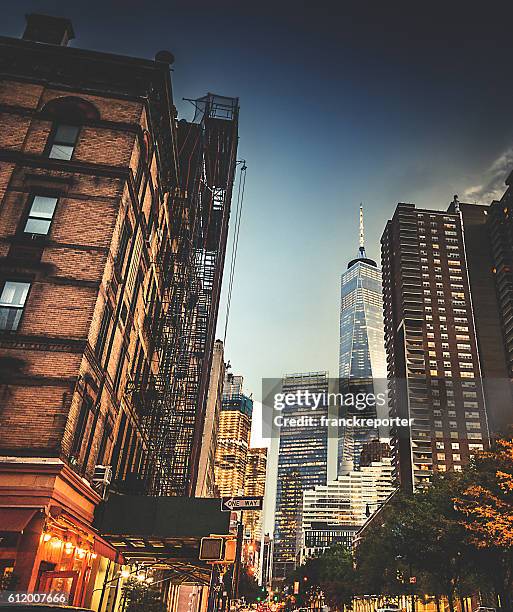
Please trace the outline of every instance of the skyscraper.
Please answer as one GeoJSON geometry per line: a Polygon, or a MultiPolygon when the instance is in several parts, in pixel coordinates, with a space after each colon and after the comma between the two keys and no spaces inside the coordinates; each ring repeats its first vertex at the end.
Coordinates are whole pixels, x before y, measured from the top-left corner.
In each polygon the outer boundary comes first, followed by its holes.
{"type": "MultiPolygon", "coordinates": [[[[301,535],[301,511],[303,491],[327,482],[328,427],[318,424],[310,426],[289,426],[281,428],[280,433],[278,462],[273,561],[273,579],[282,580],[295,568],[300,547],[301,535]]],[[[284,376],[282,387],[283,393],[294,393],[305,391],[328,394],[329,381],[327,371],[284,376]]],[[[312,409],[299,401],[297,405],[286,405],[282,411],[283,417],[299,417],[311,415],[312,409]]],[[[328,416],[328,406],[319,405],[316,411],[316,417],[328,416]]]]}
{"type": "Polygon", "coordinates": [[[352,471],[324,484],[303,492],[303,502],[302,519],[303,529],[307,529],[315,522],[324,522],[331,524],[362,525],[367,518],[367,511],[374,512],[380,504],[384,502],[395,490],[391,475],[392,469],[391,458],[384,458],[380,461],[373,462],[357,471],[352,471]]]}
{"type": "Polygon", "coordinates": [[[459,470],[474,451],[484,448],[488,441],[488,426],[481,378],[481,372],[461,219],[458,213],[418,209],[413,204],[399,203],[382,236],[382,253],[386,348],[387,352],[391,416],[414,419],[410,427],[392,428],[391,436],[395,473],[404,488],[415,488],[428,483],[434,471],[459,470]]]}
{"type": "MultiPolygon", "coordinates": [[[[249,448],[248,452],[244,488],[244,494],[248,496],[264,496],[265,490],[267,467],[267,448],[264,447],[260,448],[249,448]]],[[[244,517],[245,528],[247,533],[249,533],[249,538],[256,543],[260,541],[262,533],[262,513],[259,511],[252,511],[246,513],[244,517]]]]}
{"type": "Polygon", "coordinates": [[[253,400],[242,393],[243,376],[236,376],[227,372],[224,380],[222,405],[219,420],[218,440],[215,458],[215,483],[221,495],[226,496],[237,495],[244,491],[244,484],[250,439],[253,404],[253,400]]]}
{"type": "MultiPolygon", "coordinates": [[[[505,431],[513,421],[513,401],[511,391],[510,368],[507,363],[513,358],[510,325],[508,320],[513,309],[512,295],[505,280],[513,252],[513,242],[505,229],[510,225],[508,206],[496,201],[491,206],[463,203],[456,198],[449,208],[450,212],[458,213],[461,221],[469,281],[472,299],[472,307],[478,345],[481,374],[485,397],[489,428],[491,436],[505,431]]],[[[509,197],[505,194],[504,201],[509,197]]]]}
{"type": "Polygon", "coordinates": [[[358,470],[354,470],[341,475],[337,479],[303,492],[302,519],[302,559],[327,548],[331,542],[338,540],[349,546],[358,528],[365,523],[369,514],[376,511],[396,489],[393,483],[391,459],[384,456],[380,461],[374,461],[358,470]],[[349,529],[345,532],[339,529],[343,526],[349,529]]]}
{"type": "Polygon", "coordinates": [[[497,290],[505,349],[507,357],[507,363],[508,375],[513,379],[513,190],[510,182],[513,178],[513,172],[508,181],[508,188],[501,200],[493,202],[489,209],[488,220],[493,257],[494,274],[497,290]]]}
{"type": "MultiPolygon", "coordinates": [[[[376,387],[381,386],[385,389],[384,382],[386,378],[386,364],[384,342],[382,285],[381,271],[377,266],[376,262],[366,256],[364,240],[363,209],[360,205],[360,224],[358,257],[349,262],[347,269],[341,276],[340,329],[339,375],[341,392],[354,391],[361,388],[368,392],[378,392],[376,387]]],[[[340,473],[353,467],[358,467],[363,443],[387,434],[373,429],[343,428],[339,434],[338,464],[340,473]]],[[[376,416],[375,410],[367,410],[365,414],[370,417],[376,416]]]]}

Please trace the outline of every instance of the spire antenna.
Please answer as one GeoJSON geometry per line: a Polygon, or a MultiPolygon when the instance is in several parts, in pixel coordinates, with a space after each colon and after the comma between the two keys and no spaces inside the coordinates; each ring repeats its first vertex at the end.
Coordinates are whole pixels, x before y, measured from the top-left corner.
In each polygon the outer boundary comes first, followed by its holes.
{"type": "Polygon", "coordinates": [[[363,209],[363,205],[364,204],[360,203],[359,220],[359,257],[364,258],[366,257],[364,241],[365,236],[364,235],[364,224],[363,209]]]}

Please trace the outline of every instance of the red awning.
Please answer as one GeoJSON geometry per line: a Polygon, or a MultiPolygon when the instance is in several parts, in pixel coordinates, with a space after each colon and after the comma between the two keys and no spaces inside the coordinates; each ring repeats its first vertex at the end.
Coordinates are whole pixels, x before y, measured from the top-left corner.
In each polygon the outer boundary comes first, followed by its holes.
{"type": "Polygon", "coordinates": [[[94,545],[94,552],[116,563],[120,564],[124,564],[124,560],[122,555],[112,546],[100,536],[96,535],[94,545]]]}
{"type": "Polygon", "coordinates": [[[12,507],[6,508],[0,508],[0,532],[22,532],[35,515],[40,510],[32,508],[20,508],[12,507]]]}

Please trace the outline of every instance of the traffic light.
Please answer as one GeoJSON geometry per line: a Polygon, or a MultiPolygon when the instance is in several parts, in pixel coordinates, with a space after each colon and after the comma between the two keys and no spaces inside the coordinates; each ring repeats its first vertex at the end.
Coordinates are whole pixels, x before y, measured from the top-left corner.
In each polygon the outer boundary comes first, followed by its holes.
{"type": "Polygon", "coordinates": [[[224,557],[223,559],[225,563],[231,563],[235,562],[236,556],[236,547],[237,543],[236,539],[229,539],[225,541],[225,546],[224,557]]]}
{"type": "Polygon", "coordinates": [[[206,561],[220,561],[223,559],[224,549],[224,539],[217,537],[205,537],[201,539],[200,548],[199,559],[206,561]]]}
{"type": "Polygon", "coordinates": [[[229,539],[218,536],[213,536],[209,537],[205,537],[201,539],[199,559],[202,560],[213,563],[224,563],[229,564],[234,563],[236,555],[236,538],[231,538],[229,539]]]}

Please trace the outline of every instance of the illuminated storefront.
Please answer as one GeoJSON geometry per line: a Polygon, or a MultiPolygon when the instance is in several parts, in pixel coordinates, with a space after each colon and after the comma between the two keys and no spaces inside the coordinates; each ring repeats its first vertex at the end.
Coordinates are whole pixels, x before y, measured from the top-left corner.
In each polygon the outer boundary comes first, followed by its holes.
{"type": "Polygon", "coordinates": [[[58,459],[42,459],[4,458],[0,464],[0,576],[5,590],[27,591],[50,593],[57,592],[66,594],[70,605],[88,605],[95,587],[95,581],[103,558],[118,566],[122,562],[122,558],[111,545],[107,544],[92,527],[94,509],[100,500],[98,494],[74,472],[58,459]]]}

